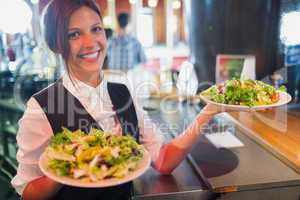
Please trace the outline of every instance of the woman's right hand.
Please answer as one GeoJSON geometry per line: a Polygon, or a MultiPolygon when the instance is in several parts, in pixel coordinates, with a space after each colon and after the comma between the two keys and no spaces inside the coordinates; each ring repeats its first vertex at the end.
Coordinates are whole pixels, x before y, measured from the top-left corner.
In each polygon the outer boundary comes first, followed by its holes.
{"type": "Polygon", "coordinates": [[[60,190],[63,185],[59,183],[52,180],[45,176],[44,176],[30,182],[26,187],[23,192],[22,197],[25,200],[43,200],[48,199],[52,197],[60,190]]]}

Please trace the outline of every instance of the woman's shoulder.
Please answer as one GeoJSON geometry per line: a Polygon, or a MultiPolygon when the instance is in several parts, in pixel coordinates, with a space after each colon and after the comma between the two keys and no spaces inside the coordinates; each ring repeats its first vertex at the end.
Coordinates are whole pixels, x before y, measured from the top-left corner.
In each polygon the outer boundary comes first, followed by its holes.
{"type": "Polygon", "coordinates": [[[60,93],[64,93],[64,87],[61,80],[60,79],[55,82],[48,85],[47,87],[32,95],[31,98],[34,98],[40,105],[42,107],[46,106],[49,102],[49,99],[51,102],[51,100],[55,101],[54,100],[60,93]]]}
{"type": "Polygon", "coordinates": [[[44,96],[49,96],[47,95],[51,94],[59,88],[63,86],[62,83],[62,82],[63,81],[59,80],[55,82],[50,84],[46,87],[36,93],[32,95],[32,97],[38,99],[36,98],[40,98],[44,96]]]}
{"type": "Polygon", "coordinates": [[[127,86],[126,85],[126,84],[118,82],[115,82],[107,81],[107,86],[108,88],[111,87],[109,88],[113,87],[117,89],[122,89],[120,90],[124,89],[127,89],[128,90],[127,86]]]}

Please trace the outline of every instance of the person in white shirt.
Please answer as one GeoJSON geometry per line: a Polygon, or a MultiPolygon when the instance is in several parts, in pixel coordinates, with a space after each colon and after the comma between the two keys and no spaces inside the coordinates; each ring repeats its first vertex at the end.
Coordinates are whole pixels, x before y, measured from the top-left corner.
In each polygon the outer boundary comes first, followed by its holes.
{"type": "MultiPolygon", "coordinates": [[[[19,164],[17,173],[11,183],[24,200],[39,199],[69,199],[70,195],[75,199],[81,199],[85,194],[87,199],[108,199],[108,195],[117,194],[116,198],[109,195],[109,199],[127,199],[130,191],[130,185],[121,186],[117,188],[103,189],[101,193],[97,190],[68,187],[52,180],[44,175],[39,168],[38,161],[40,156],[50,142],[51,138],[61,126],[60,122],[65,122],[71,127],[79,127],[76,121],[77,113],[74,118],[68,116],[67,121],[62,121],[66,113],[50,112],[52,104],[67,109],[75,109],[69,108],[69,104],[59,100],[51,94],[45,93],[51,91],[64,92],[81,106],[85,112],[83,116],[97,123],[103,130],[116,134],[122,134],[123,125],[116,113],[108,86],[110,84],[101,77],[101,70],[106,53],[107,43],[100,11],[96,3],[92,0],[83,0],[79,1],[69,0],[52,0],[48,6],[44,17],[45,31],[45,39],[50,49],[63,57],[67,72],[60,80],[34,96],[28,101],[26,110],[19,122],[19,128],[17,136],[18,149],[17,158],[19,164]],[[122,189],[125,193],[119,193],[122,189]],[[41,104],[45,103],[48,107],[41,104]]],[[[168,143],[164,143],[162,136],[158,129],[146,119],[133,97],[133,102],[128,109],[134,109],[133,113],[124,112],[124,116],[131,115],[130,120],[137,121],[139,142],[150,152],[152,160],[152,166],[162,174],[170,174],[180,163],[192,147],[201,133],[201,127],[207,123],[213,116],[221,111],[213,105],[206,105],[190,126],[181,134],[168,143]]]]}

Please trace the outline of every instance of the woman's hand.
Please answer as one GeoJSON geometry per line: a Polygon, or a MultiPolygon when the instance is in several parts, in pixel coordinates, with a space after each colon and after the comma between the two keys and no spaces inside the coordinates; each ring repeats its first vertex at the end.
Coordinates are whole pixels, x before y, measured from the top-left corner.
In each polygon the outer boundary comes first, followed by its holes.
{"type": "Polygon", "coordinates": [[[22,195],[22,199],[27,200],[43,200],[48,199],[52,197],[61,189],[63,185],[59,183],[52,180],[45,176],[43,176],[28,183],[24,190],[22,195]]]}
{"type": "Polygon", "coordinates": [[[225,107],[215,106],[217,105],[211,104],[207,104],[206,107],[205,105],[201,111],[201,114],[208,115],[215,115],[222,112],[228,112],[233,111],[229,109],[225,109],[225,107]]]}

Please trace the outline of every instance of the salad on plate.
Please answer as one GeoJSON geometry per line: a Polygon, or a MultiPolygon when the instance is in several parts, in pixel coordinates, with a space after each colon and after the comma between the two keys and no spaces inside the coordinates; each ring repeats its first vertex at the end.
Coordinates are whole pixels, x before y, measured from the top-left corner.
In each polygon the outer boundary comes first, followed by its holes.
{"type": "Polygon", "coordinates": [[[236,105],[251,107],[258,106],[275,104],[275,103],[279,102],[280,98],[280,94],[286,91],[285,87],[283,86],[277,89],[270,85],[258,80],[253,80],[249,79],[247,80],[231,79],[233,80],[228,80],[223,83],[217,84],[213,86],[202,92],[200,95],[209,99],[210,101],[221,104],[236,105]]]}
{"type": "Polygon", "coordinates": [[[102,180],[113,178],[122,178],[126,176],[131,172],[135,170],[140,160],[143,160],[144,149],[142,145],[139,145],[133,137],[128,135],[124,136],[112,135],[97,129],[91,129],[90,133],[86,134],[80,130],[73,132],[63,127],[63,131],[53,136],[51,143],[46,149],[44,154],[47,158],[47,166],[51,172],[60,177],[67,177],[86,182],[96,182],[102,180]]]}

